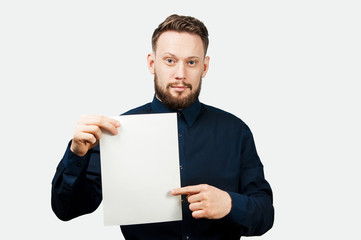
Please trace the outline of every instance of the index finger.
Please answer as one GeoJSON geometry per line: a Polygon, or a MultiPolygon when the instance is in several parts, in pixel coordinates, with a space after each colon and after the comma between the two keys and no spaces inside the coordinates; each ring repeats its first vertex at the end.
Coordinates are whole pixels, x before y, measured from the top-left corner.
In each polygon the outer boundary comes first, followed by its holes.
{"type": "Polygon", "coordinates": [[[174,189],[171,192],[172,195],[174,196],[181,195],[185,195],[196,194],[202,191],[202,185],[194,185],[192,186],[188,186],[180,188],[174,189]]]}
{"type": "Polygon", "coordinates": [[[85,115],[78,121],[81,123],[87,125],[95,125],[114,134],[118,134],[116,133],[118,132],[116,128],[120,126],[120,125],[119,121],[109,117],[97,115],[85,115]]]}

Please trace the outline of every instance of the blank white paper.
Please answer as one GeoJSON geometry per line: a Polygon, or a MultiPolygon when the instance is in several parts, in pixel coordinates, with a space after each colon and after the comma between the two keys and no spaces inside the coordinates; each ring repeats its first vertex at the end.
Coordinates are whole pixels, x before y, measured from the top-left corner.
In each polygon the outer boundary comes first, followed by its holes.
{"type": "Polygon", "coordinates": [[[119,129],[119,133],[115,136],[105,132],[100,142],[101,166],[103,199],[104,225],[124,225],[148,223],[182,220],[181,200],[181,196],[173,196],[169,193],[172,189],[180,187],[180,181],[178,143],[177,118],[175,113],[168,113],[164,114],[147,114],[118,116],[113,118],[119,121],[121,125],[119,129]]]}

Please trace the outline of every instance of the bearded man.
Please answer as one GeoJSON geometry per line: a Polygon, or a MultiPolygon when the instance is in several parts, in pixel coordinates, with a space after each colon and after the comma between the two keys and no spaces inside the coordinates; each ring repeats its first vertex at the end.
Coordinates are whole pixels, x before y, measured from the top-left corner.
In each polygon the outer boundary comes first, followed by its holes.
{"type": "MultiPolygon", "coordinates": [[[[123,114],[141,114],[178,112],[179,153],[181,182],[182,188],[172,190],[172,196],[181,195],[183,220],[179,221],[120,226],[125,239],[164,239],[168,240],[191,239],[238,239],[242,236],[262,235],[272,227],[274,219],[274,212],[271,187],[264,177],[263,166],[258,156],[251,131],[243,121],[230,113],[204,104],[199,101],[202,80],[207,74],[210,58],[206,55],[209,42],[207,29],[203,23],[196,18],[185,16],[171,15],[155,29],[152,38],[152,52],[147,57],[148,70],[154,75],[155,94],[152,102],[131,110],[123,114]]],[[[114,119],[103,116],[85,115],[79,120],[72,140],[69,144],[55,174],[52,184],[52,208],[56,215],[64,221],[92,212],[97,209],[102,199],[99,148],[98,143],[102,135],[101,130],[106,130],[117,135],[120,123],[114,119]]]]}

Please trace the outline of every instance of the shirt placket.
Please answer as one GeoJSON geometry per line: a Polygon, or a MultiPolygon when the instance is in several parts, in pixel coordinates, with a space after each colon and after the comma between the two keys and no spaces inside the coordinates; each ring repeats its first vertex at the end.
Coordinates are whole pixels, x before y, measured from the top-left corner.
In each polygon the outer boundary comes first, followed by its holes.
{"type": "MultiPolygon", "coordinates": [[[[184,120],[183,116],[184,115],[180,112],[177,113],[178,127],[178,133],[179,155],[180,171],[181,181],[181,185],[184,186],[183,182],[186,177],[186,172],[185,151],[185,140],[184,142],[186,124],[184,120]]],[[[185,212],[188,208],[186,196],[184,195],[181,196],[183,217],[182,226],[182,239],[186,240],[190,239],[189,234],[190,230],[188,224],[189,224],[187,220],[185,218],[186,214],[185,212]]]]}

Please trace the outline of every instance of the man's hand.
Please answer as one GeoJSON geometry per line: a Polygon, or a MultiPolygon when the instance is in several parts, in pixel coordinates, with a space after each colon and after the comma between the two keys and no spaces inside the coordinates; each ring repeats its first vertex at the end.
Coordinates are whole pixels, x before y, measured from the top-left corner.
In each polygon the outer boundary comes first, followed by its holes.
{"type": "Polygon", "coordinates": [[[72,152],[79,156],[83,156],[91,149],[95,147],[98,143],[102,135],[101,129],[107,130],[109,132],[115,135],[118,133],[118,129],[117,129],[120,125],[119,121],[108,117],[93,115],[83,115],[79,120],[77,124],[76,128],[70,148],[72,152]]]}
{"type": "Polygon", "coordinates": [[[205,184],[189,186],[172,190],[172,195],[188,195],[187,199],[190,204],[189,207],[192,212],[192,216],[196,219],[202,218],[213,219],[218,219],[222,218],[228,214],[231,210],[232,206],[232,199],[228,193],[215,187],[205,184]]]}

